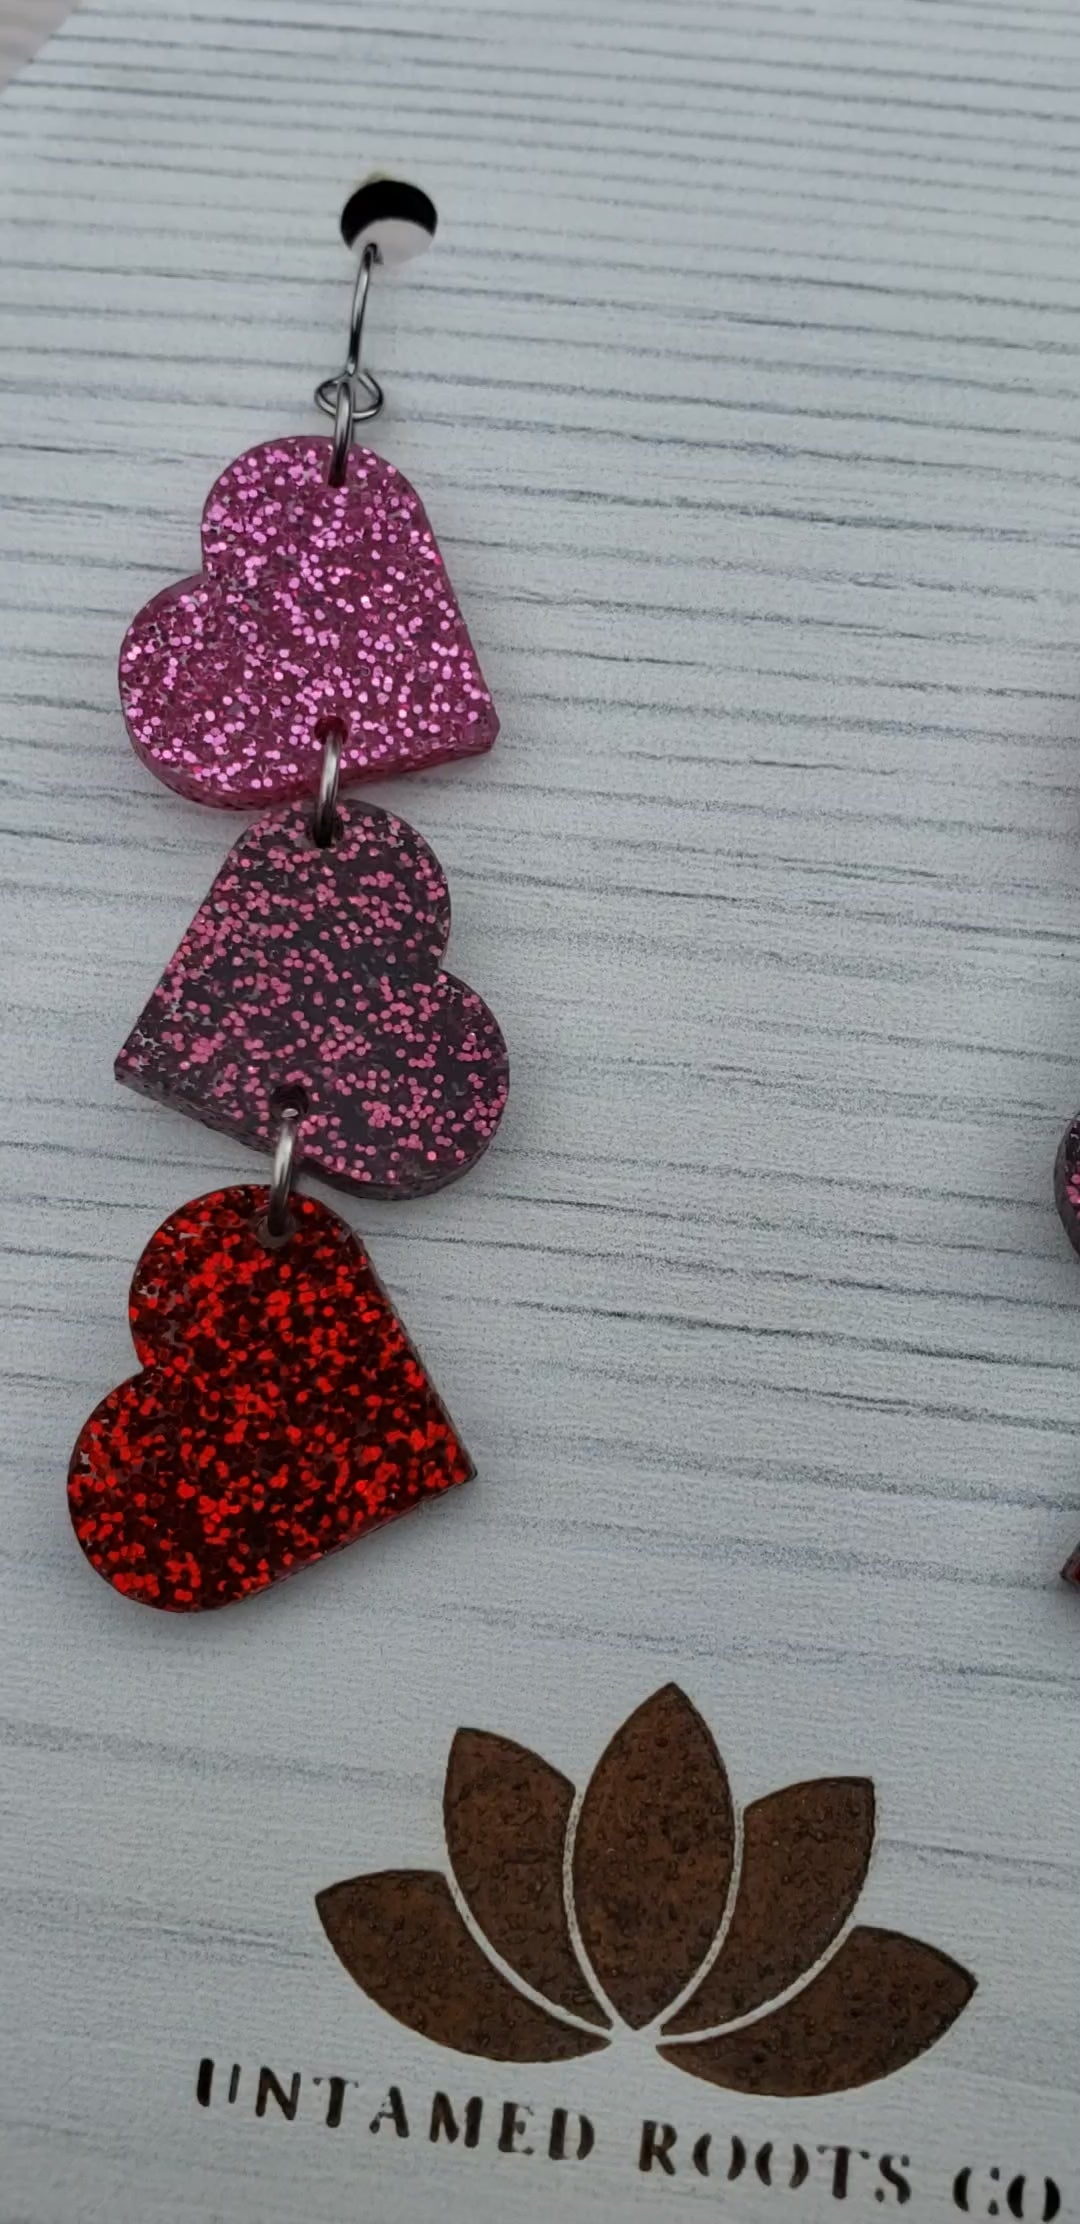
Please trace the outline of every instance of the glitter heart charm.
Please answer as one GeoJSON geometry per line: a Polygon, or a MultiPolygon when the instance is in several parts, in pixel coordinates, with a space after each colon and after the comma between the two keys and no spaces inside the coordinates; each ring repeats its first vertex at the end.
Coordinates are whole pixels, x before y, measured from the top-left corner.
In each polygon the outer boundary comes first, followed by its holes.
{"type": "Polygon", "coordinates": [[[121,647],[118,684],[130,736],[138,756],[168,785],[194,800],[237,807],[256,807],[313,793],[318,783],[323,736],[330,722],[344,730],[341,780],[408,771],[488,749],[498,733],[497,716],[423,505],[407,480],[390,464],[367,449],[350,450],[341,486],[328,483],[332,441],[317,436],[284,438],[248,451],[233,462],[210,490],[202,521],[203,571],[158,593],[136,616],[121,647]]]}
{"type": "Polygon", "coordinates": [[[177,1613],[216,1608],[255,1594],[470,1477],[473,1466],[354,1233],[322,1203],[302,1195],[291,1198],[291,1231],[280,1245],[266,1240],[267,1188],[236,1187],[203,1196],[170,1217],[151,1239],[136,1268],[129,1305],[132,1339],[143,1370],[104,1398],[81,1430],[68,1471],[69,1510],[78,1541],[96,1571],[127,1597],[177,1613]]]}
{"type": "Polygon", "coordinates": [[[302,1162],[333,1183],[385,1198],[413,1197],[438,1188],[470,1169],[494,1135],[508,1094],[508,1053],[495,1017],[477,993],[440,968],[450,928],[450,898],[439,862],[411,825],[378,809],[339,803],[333,843],[318,847],[306,812],[294,806],[261,819],[238,840],[115,1062],[118,1079],[255,1146],[270,1151],[283,1105],[302,1110],[302,1162]]]}

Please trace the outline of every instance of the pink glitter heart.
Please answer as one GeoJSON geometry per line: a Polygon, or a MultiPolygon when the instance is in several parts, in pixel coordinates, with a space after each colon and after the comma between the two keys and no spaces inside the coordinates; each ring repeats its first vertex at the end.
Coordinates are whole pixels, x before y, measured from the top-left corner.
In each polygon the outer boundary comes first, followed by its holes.
{"type": "Polygon", "coordinates": [[[328,849],[313,841],[308,813],[294,806],[262,819],[239,838],[115,1062],[119,1080],[263,1149],[271,1149],[284,1100],[300,1104],[299,1158],[332,1182],[382,1197],[412,1197],[438,1188],[470,1169],[492,1138],[508,1096],[508,1053],[495,1017],[477,993],[439,968],[450,929],[450,898],[439,862],[411,825],[378,809],[341,802],[336,837],[328,849]]]}
{"type": "Polygon", "coordinates": [[[409,482],[389,463],[366,449],[351,450],[342,486],[328,484],[331,440],[301,436],[257,447],[237,458],[211,489],[202,520],[203,572],[166,588],[139,611],[122,644],[118,678],[125,717],[136,753],[167,785],[196,800],[244,808],[311,794],[317,787],[326,726],[335,720],[344,727],[341,780],[407,771],[490,748],[499,723],[424,508],[409,482]]]}

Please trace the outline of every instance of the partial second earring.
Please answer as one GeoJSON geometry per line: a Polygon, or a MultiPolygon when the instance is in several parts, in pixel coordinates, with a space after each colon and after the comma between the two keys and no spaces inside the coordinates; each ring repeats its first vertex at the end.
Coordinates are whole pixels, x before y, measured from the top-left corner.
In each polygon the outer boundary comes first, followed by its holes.
{"type": "Polygon", "coordinates": [[[121,698],[136,750],[174,788],[208,803],[285,802],[241,835],[116,1059],[118,1079],[276,1157],[272,1184],[214,1191],[167,1218],[137,1264],[129,1305],[139,1373],[104,1397],[78,1436],[67,1483],[74,1531],[91,1565],[123,1595],[186,1613],[245,1598],[473,1474],[472,1464],[354,1233],[321,1203],[295,1194],[293,1174],[305,1162],[332,1183],[377,1198],[418,1198],[469,1171],[492,1138],[508,1098],[508,1059],[501,1029],[482,997],[442,967],[451,918],[446,878],[428,844],[402,819],[338,793],[341,785],[377,771],[411,769],[490,746],[496,715],[426,517],[410,485],[385,461],[352,445],[353,428],[381,406],[381,389],[360,358],[372,271],[431,240],[435,211],[417,188],[369,179],[347,202],[341,228],[360,258],[345,366],[316,396],[335,416],[333,436],[299,436],[249,451],[216,482],[203,518],[204,573],[156,596],[131,626],[120,657],[121,698]]]}

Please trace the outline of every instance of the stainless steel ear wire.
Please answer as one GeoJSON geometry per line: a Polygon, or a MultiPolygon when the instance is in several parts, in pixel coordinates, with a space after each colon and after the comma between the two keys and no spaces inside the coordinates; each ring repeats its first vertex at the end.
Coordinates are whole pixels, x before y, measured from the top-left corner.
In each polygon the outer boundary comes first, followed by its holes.
{"type": "Polygon", "coordinates": [[[398,180],[375,175],[363,182],[347,200],[341,216],[341,231],[347,245],[359,254],[359,267],[352,294],[346,355],[341,369],[322,380],[315,390],[315,403],[322,412],[334,418],[334,435],[329,478],[332,485],[342,485],[355,425],[372,421],[383,409],[385,396],[381,383],[362,361],[365,322],[373,272],[377,265],[393,268],[431,244],[438,220],[433,202],[420,189],[398,180]]]}

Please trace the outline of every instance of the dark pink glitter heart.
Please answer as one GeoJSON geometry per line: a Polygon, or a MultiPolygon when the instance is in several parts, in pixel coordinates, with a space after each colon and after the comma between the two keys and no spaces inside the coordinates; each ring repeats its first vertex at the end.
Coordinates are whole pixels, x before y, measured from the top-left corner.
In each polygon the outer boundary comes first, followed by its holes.
{"type": "Polygon", "coordinates": [[[341,780],[407,771],[490,748],[498,730],[497,716],[423,506],[405,477],[367,449],[352,449],[341,487],[327,483],[332,441],[303,436],[256,447],[234,461],[210,491],[202,522],[203,573],[168,587],[137,613],[121,648],[118,684],[128,729],[137,754],[167,785],[196,800],[243,808],[315,793],[327,724],[338,720],[344,730],[341,780]]]}
{"type": "Polygon", "coordinates": [[[451,925],[446,879],[432,851],[409,824],[380,810],[341,802],[336,837],[329,849],[315,845],[307,812],[293,806],[262,819],[238,840],[115,1062],[119,1080],[266,1150],[272,1147],[283,1103],[300,1103],[299,1158],[334,1183],[384,1197],[411,1197],[440,1187],[469,1169],[491,1141],[508,1093],[508,1052],[494,1016],[478,994],[439,968],[451,925]]]}

